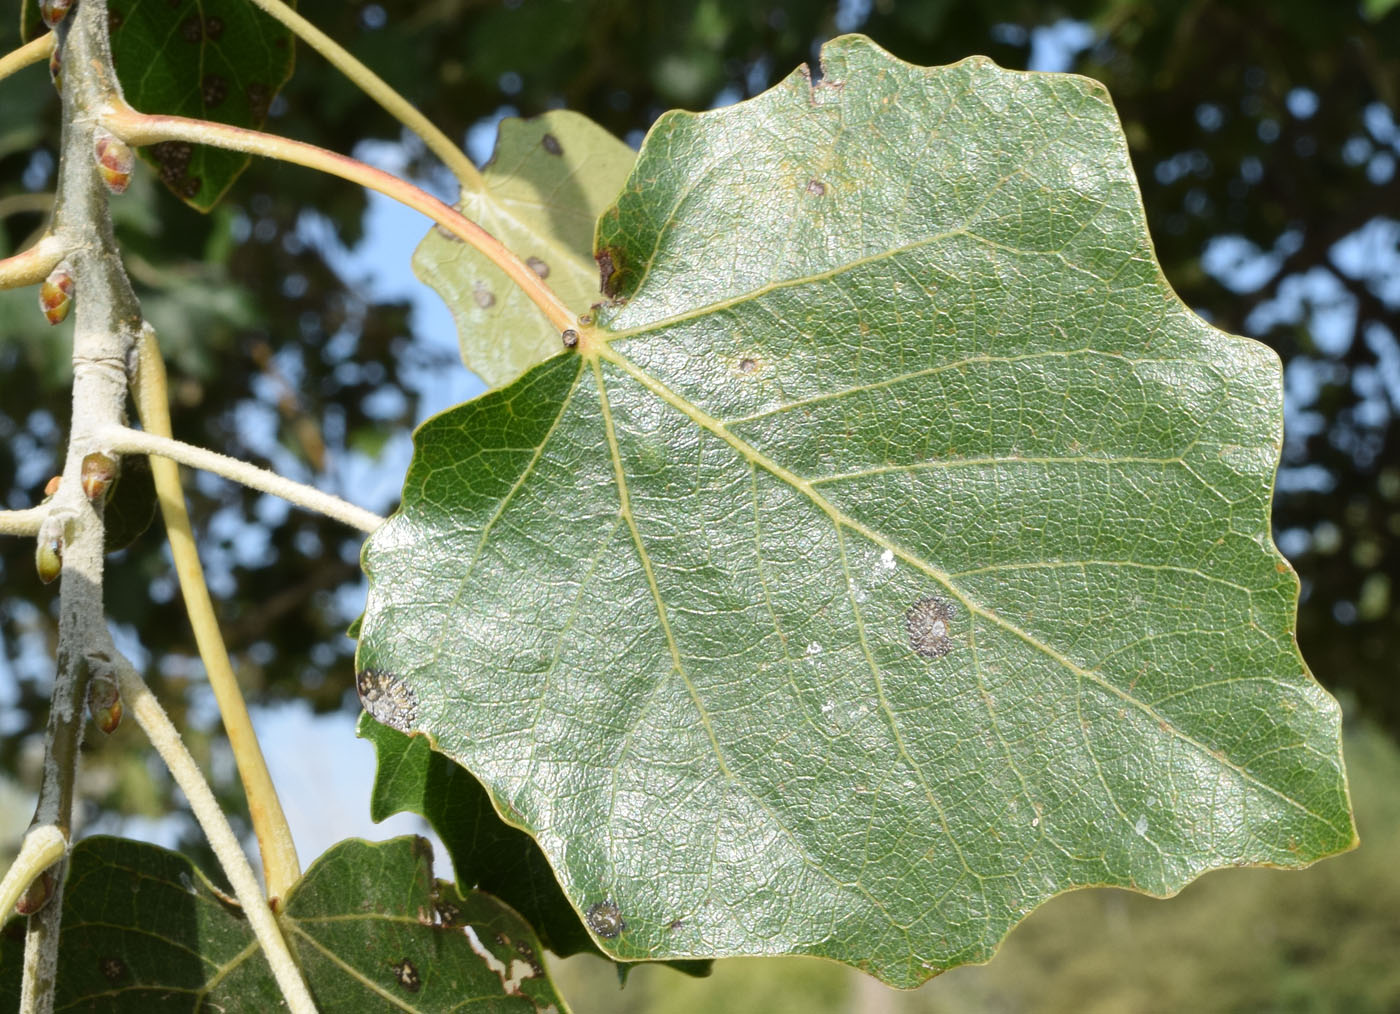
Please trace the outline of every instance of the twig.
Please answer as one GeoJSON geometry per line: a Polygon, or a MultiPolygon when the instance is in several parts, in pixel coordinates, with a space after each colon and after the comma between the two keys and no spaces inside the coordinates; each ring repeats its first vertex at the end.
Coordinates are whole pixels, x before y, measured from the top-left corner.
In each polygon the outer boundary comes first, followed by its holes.
{"type": "Polygon", "coordinates": [[[305,982],[288,949],[266,898],[262,894],[252,869],[212,791],[162,707],[131,664],[118,654],[114,668],[124,705],[147,734],[186,797],[238,899],[252,931],[293,1014],[317,1014],[305,982]]]}
{"type": "Polygon", "coordinates": [[[25,67],[48,59],[52,54],[56,41],[53,33],[49,32],[0,57],[0,82],[25,67]]]}
{"type": "Polygon", "coordinates": [[[562,331],[578,327],[577,317],[524,261],[478,225],[416,186],[355,159],[308,144],[260,132],[197,119],[141,113],[116,101],[102,114],[103,125],[129,143],[144,146],[174,139],[274,158],[331,174],[372,189],[426,215],[442,228],[475,247],[505,273],[536,304],[553,326],[562,331]]]}
{"type": "MultiPolygon", "coordinates": [[[[150,459],[152,474],[180,586],[197,645],[225,727],[248,802],[250,817],[259,845],[269,896],[278,900],[301,875],[293,840],[224,644],[201,565],[179,477],[178,466],[168,458],[156,456],[150,459]]],[[[153,330],[145,324],[137,341],[137,367],[133,386],[139,414],[149,435],[169,437],[171,431],[165,370],[153,330]]]]}
{"type": "Polygon", "coordinates": [[[231,457],[171,439],[122,426],[113,426],[100,435],[106,449],[115,453],[159,455],[190,467],[213,473],[251,488],[273,495],[371,534],[385,520],[378,515],[332,495],[231,457]]]}
{"type": "Polygon", "coordinates": [[[54,194],[41,192],[11,194],[0,199],[0,219],[11,215],[38,212],[47,212],[51,209],[54,199],[54,194]]]}
{"type": "Polygon", "coordinates": [[[43,824],[31,828],[24,838],[19,852],[0,884],[0,916],[9,913],[33,881],[65,855],[68,843],[66,835],[54,825],[43,824]]]}
{"type": "Polygon", "coordinates": [[[43,520],[47,515],[48,511],[46,507],[35,507],[23,510],[11,511],[0,511],[0,534],[23,536],[33,536],[37,534],[43,520]]]}
{"type": "Polygon", "coordinates": [[[284,24],[406,127],[420,137],[426,145],[454,174],[463,186],[475,191],[483,190],[484,184],[480,172],[462,150],[426,117],[393,88],[341,46],[280,0],[251,0],[259,7],[284,24]]]}
{"type": "Polygon", "coordinates": [[[0,260],[0,290],[41,283],[66,254],[66,245],[52,233],[47,233],[28,249],[0,260]]]}

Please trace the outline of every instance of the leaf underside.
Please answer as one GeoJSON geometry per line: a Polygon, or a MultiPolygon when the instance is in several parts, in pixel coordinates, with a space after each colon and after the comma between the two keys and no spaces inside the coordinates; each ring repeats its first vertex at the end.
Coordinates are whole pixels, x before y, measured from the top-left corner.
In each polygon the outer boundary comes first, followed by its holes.
{"type": "MultiPolygon", "coordinates": [[[[585,307],[598,299],[598,272],[591,253],[595,222],[621,189],[636,158],[630,147],[578,113],[558,110],[527,120],[511,118],[502,121],[496,150],[483,172],[484,188],[479,192],[464,190],[460,206],[464,213],[523,258],[567,304],[585,307]]],[[[541,315],[536,305],[478,250],[449,235],[432,228],[413,254],[415,275],[435,289],[454,313],[463,361],[491,388],[511,382],[531,367],[562,351],[559,331],[541,315]]]]}
{"type": "MultiPolygon", "coordinates": [[[[366,1012],[517,1012],[531,1014],[568,1011],[543,970],[540,944],[518,914],[483,892],[460,894],[449,884],[433,882],[431,849],[424,839],[405,837],[377,844],[353,839],[339,843],[313,864],[289,895],[279,924],[319,1010],[366,1012]]],[[[94,837],[74,848],[65,893],[54,1011],[98,1010],[142,1014],[196,1010],[259,1014],[284,1007],[281,993],[238,905],[216,892],[189,859],[156,846],[118,838],[94,837]]],[[[9,981],[22,958],[23,934],[12,936],[8,926],[0,943],[0,983],[9,981]]]]}
{"type": "Polygon", "coordinates": [[[665,115],[649,135],[626,189],[598,226],[597,251],[614,301],[573,352],[420,427],[400,511],[366,543],[370,589],[357,663],[396,692],[374,717],[403,731],[420,730],[482,781],[504,817],[534,835],[601,947],[620,959],[800,953],[846,961],[901,987],[989,955],[1013,924],[1051,895],[1082,885],[1117,885],[1166,896],[1206,869],[1243,864],[1299,866],[1354,845],[1335,704],[1310,677],[1293,641],[1298,582],[1270,540],[1268,510],[1281,432],[1280,366],[1264,346],[1214,330],[1181,305],[1156,266],[1120,126],[1100,85],[1076,76],[1006,72],[979,58],[932,70],[904,65],[859,36],[830,42],[817,87],[800,70],[765,95],[719,112],[665,115]]]}

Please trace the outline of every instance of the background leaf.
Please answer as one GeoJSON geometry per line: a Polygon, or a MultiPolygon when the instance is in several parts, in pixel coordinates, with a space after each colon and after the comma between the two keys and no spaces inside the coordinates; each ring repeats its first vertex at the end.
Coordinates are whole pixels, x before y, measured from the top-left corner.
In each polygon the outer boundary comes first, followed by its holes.
{"type": "MultiPolygon", "coordinates": [[[[529,263],[567,304],[584,308],[598,299],[598,272],[591,252],[596,219],[617,195],[636,158],[631,148],[577,112],[559,110],[528,120],[502,120],[496,151],[484,171],[485,191],[463,191],[461,210],[529,263]]],[[[472,247],[432,229],[413,255],[416,275],[439,292],[456,318],[463,360],[490,388],[509,383],[530,367],[562,351],[559,333],[506,276],[472,247]]]]}
{"type": "Polygon", "coordinates": [[[428,732],[535,835],[605,950],[622,957],[794,952],[834,957],[906,986],[956,964],[985,959],[1010,927],[1044,899],[1077,885],[1112,884],[1168,895],[1204,869],[1250,863],[1296,866],[1354,845],[1334,703],[1309,676],[1293,642],[1297,581],[1270,542],[1267,510],[1280,437],[1279,364],[1262,346],[1214,330],[1179,304],[1154,262],[1121,132],[1102,87],[1081,77],[1008,73],[981,59],[925,70],[901,64],[859,36],[829,43],[818,88],[799,72],[757,100],[704,115],[668,114],[654,128],[619,204],[598,227],[617,305],[571,354],[422,426],[400,513],[366,543],[370,589],[357,662],[392,677],[412,706],[391,721],[428,732]]]}
{"type": "MultiPolygon", "coordinates": [[[[262,128],[275,95],[291,75],[294,60],[293,37],[290,31],[245,0],[112,0],[110,11],[113,59],[127,101],[141,112],[195,117],[248,128],[262,128]]],[[[140,150],[172,193],[203,212],[213,207],[252,158],[245,154],[179,142],[164,142],[140,150]]]]}
{"type": "MultiPolygon", "coordinates": [[[[288,896],[280,924],[318,1006],[324,1011],[461,1011],[466,997],[471,1011],[567,1012],[540,964],[541,947],[527,924],[507,906],[480,891],[459,895],[451,884],[433,882],[431,849],[426,840],[409,836],[378,844],[355,840],[340,842],[314,863],[288,896]]],[[[55,1009],[74,1009],[83,1004],[113,1012],[206,1009],[257,1014],[282,1007],[281,995],[236,903],[214,888],[187,858],[159,847],[119,838],[93,837],[74,847],[65,894],[55,1009]]],[[[0,939],[0,984],[17,991],[23,948],[22,920],[13,920],[0,939]]]]}

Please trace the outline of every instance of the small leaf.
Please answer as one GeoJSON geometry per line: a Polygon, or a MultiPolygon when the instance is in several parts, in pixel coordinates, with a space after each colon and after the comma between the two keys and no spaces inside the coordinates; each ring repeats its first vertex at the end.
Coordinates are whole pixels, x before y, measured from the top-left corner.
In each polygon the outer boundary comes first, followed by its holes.
{"type": "MultiPolygon", "coordinates": [[[[553,111],[531,120],[502,120],[496,151],[484,171],[485,189],[480,193],[463,190],[462,211],[523,258],[567,304],[585,308],[598,299],[598,272],[591,253],[596,218],[616,196],[636,158],[630,148],[584,116],[566,111],[553,111]]],[[[455,315],[464,363],[494,388],[512,381],[529,368],[563,351],[560,334],[506,276],[472,247],[431,229],[413,256],[416,275],[437,290],[455,315]]]]}
{"type": "Polygon", "coordinates": [[[1122,131],[1101,85],[1072,75],[1009,73],[980,58],[929,70],[901,63],[861,37],[829,42],[819,86],[800,71],[755,100],[704,114],[668,113],[654,127],[617,205],[600,219],[597,246],[614,302],[571,352],[420,427],[400,511],[369,538],[363,560],[370,582],[357,665],[395,672],[419,702],[415,722],[539,842],[576,909],[604,913],[593,938],[617,958],[788,953],[828,956],[908,987],[954,965],[984,960],[1023,915],[1060,891],[1102,883],[1168,896],[1204,870],[1244,864],[1299,866],[1354,845],[1335,704],[1310,676],[1294,642],[1298,581],[1270,540],[1269,504],[1282,435],[1280,364],[1262,345],[1215,330],[1180,304],[1155,263],[1122,131]]]}
{"type": "MultiPolygon", "coordinates": [[[[474,998],[472,1010],[547,1014],[568,1011],[542,967],[540,944],[527,924],[507,906],[481,891],[459,894],[452,885],[432,880],[431,848],[423,838],[405,837],[378,844],[357,840],[342,841],[315,862],[289,894],[278,923],[321,1011],[460,1012],[464,996],[474,998]]],[[[94,836],[74,847],[65,891],[55,1008],[150,1014],[151,1009],[218,1010],[228,1014],[257,1014],[283,1008],[280,992],[239,908],[184,857],[156,846],[123,839],[94,836]],[[176,996],[185,998],[179,1007],[167,1006],[176,996]]],[[[0,936],[0,986],[15,984],[24,945],[15,921],[0,936]]]]}
{"type": "MultiPolygon", "coordinates": [[[[109,6],[113,60],[127,101],[140,112],[195,117],[248,128],[264,126],[272,100],[291,75],[294,57],[292,32],[244,0],[112,0],[109,6]]],[[[142,155],[172,192],[198,210],[209,211],[248,164],[250,155],[174,141],[143,148],[142,155]]]]}

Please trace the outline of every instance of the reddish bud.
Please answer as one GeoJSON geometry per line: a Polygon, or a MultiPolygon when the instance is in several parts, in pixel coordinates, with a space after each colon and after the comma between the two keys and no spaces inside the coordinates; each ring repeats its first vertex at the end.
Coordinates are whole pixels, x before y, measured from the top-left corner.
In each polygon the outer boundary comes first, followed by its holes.
{"type": "Polygon", "coordinates": [[[40,0],[39,7],[41,18],[50,29],[55,28],[66,16],[72,4],[72,0],[40,0]]]}
{"type": "Polygon", "coordinates": [[[96,501],[105,495],[117,474],[118,465],[114,459],[100,452],[92,452],[85,456],[81,465],[81,482],[84,493],[90,501],[96,501]]]}
{"type": "Polygon", "coordinates": [[[45,496],[51,497],[56,494],[61,484],[62,475],[55,475],[48,480],[44,489],[45,496]]]}
{"type": "Polygon", "coordinates": [[[127,189],[134,166],[135,156],[129,145],[113,135],[104,132],[98,135],[95,150],[95,156],[99,171],[109,191],[119,195],[127,189]]]}
{"type": "Polygon", "coordinates": [[[62,567],[63,542],[61,538],[56,537],[47,539],[41,538],[37,542],[35,559],[37,572],[41,582],[46,584],[50,583],[60,575],[62,567]]]}
{"type": "Polygon", "coordinates": [[[87,697],[87,707],[92,720],[104,734],[110,734],[118,727],[123,715],[123,707],[118,688],[115,682],[105,677],[96,677],[90,682],[87,697]]]}
{"type": "Polygon", "coordinates": [[[55,325],[65,320],[71,309],[75,283],[65,264],[60,264],[47,277],[39,288],[39,305],[49,323],[55,325]]]}
{"type": "Polygon", "coordinates": [[[55,878],[52,870],[48,869],[39,875],[29,886],[16,903],[15,908],[16,913],[23,916],[31,915],[41,910],[54,894],[55,884],[55,878]]]}

